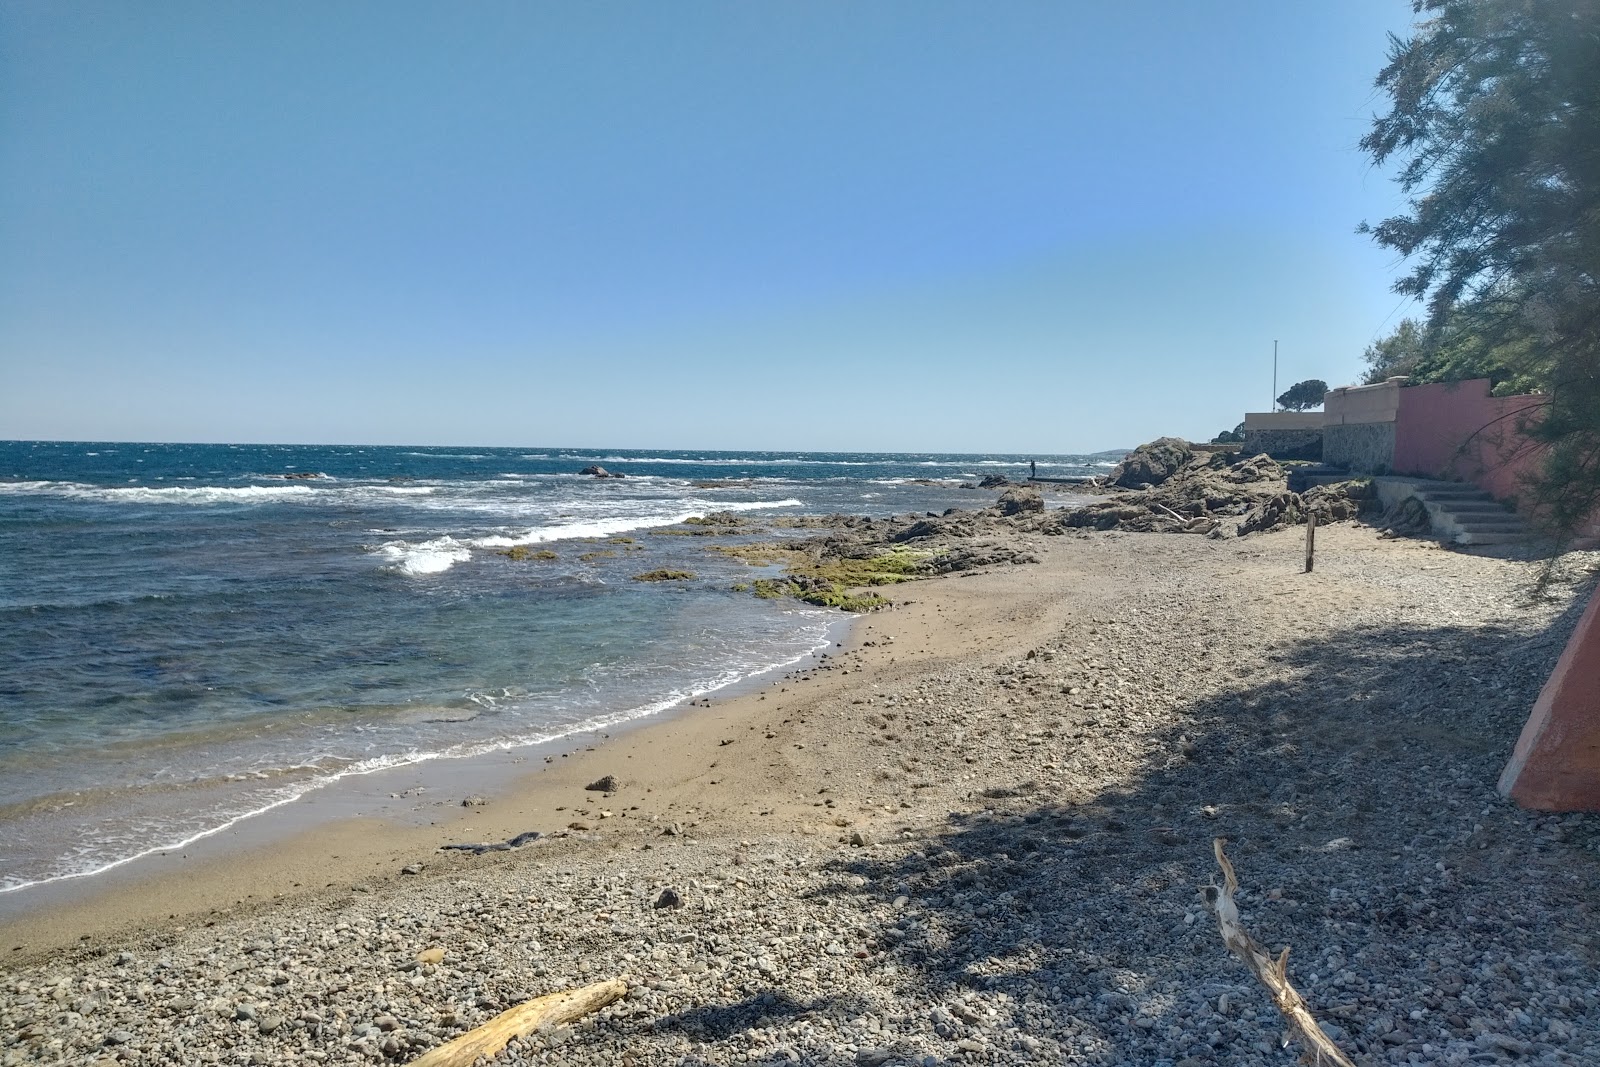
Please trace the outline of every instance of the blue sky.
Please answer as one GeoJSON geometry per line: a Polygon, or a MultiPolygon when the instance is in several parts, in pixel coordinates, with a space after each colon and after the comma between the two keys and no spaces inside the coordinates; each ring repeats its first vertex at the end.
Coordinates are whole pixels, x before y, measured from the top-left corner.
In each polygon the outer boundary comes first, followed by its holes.
{"type": "Polygon", "coordinates": [[[55,3],[0,5],[0,437],[1071,453],[1132,444],[1165,433],[1205,438],[1270,403],[1273,339],[1280,341],[1279,391],[1304,377],[1353,382],[1364,347],[1411,310],[1388,290],[1398,263],[1352,231],[1400,208],[1393,185],[1355,149],[1380,101],[1370,88],[1392,32],[1409,25],[1405,0],[1343,0],[1336,4],[1142,2],[472,3],[55,3]]]}

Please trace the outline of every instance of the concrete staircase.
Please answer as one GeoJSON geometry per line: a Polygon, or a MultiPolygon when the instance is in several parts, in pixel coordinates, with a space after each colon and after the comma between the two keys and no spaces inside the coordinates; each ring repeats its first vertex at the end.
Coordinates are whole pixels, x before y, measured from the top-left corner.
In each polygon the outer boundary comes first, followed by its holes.
{"type": "Polygon", "coordinates": [[[1522,518],[1482,490],[1469,483],[1386,476],[1373,479],[1385,508],[1396,506],[1407,497],[1414,497],[1425,509],[1430,519],[1432,532],[1442,540],[1462,545],[1488,545],[1520,542],[1529,539],[1530,531],[1522,518]]]}

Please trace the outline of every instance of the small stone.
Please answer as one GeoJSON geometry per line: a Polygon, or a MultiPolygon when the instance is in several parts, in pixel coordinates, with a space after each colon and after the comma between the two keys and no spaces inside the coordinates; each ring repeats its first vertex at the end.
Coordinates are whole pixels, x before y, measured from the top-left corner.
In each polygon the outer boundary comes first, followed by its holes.
{"type": "Polygon", "coordinates": [[[128,1031],[119,1029],[110,1031],[105,1038],[105,1043],[109,1045],[121,1045],[126,1044],[132,1041],[134,1035],[128,1031]]]}
{"type": "Polygon", "coordinates": [[[416,960],[419,964],[428,965],[437,965],[443,961],[446,951],[441,947],[434,946],[423,950],[416,955],[416,960]]]}
{"type": "Polygon", "coordinates": [[[466,807],[474,807],[485,806],[488,802],[487,798],[477,795],[465,797],[461,802],[461,806],[466,807]]]}
{"type": "Polygon", "coordinates": [[[420,863],[413,863],[401,867],[401,875],[417,875],[421,873],[425,866],[420,863]]]}
{"type": "Polygon", "coordinates": [[[585,790],[609,793],[617,791],[618,782],[614,775],[609,774],[585,786],[585,790]]]}
{"type": "Polygon", "coordinates": [[[263,1034],[270,1034],[282,1026],[284,1021],[283,1017],[273,1014],[266,1014],[257,1018],[256,1025],[259,1032],[263,1034]]]}
{"type": "Polygon", "coordinates": [[[663,889],[654,902],[653,907],[659,909],[677,908],[682,906],[683,901],[679,893],[671,887],[663,889]]]}
{"type": "Polygon", "coordinates": [[[389,1014],[383,1014],[373,1018],[373,1025],[383,1032],[391,1032],[399,1028],[400,1024],[397,1018],[389,1014]]]}

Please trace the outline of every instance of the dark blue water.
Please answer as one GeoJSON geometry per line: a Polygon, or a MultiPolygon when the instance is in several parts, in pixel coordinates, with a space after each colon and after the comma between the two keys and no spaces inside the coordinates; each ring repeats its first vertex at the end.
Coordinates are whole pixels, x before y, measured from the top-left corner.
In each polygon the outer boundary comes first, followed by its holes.
{"type": "Polygon", "coordinates": [[[831,613],[732,591],[752,570],[707,550],[706,539],[659,534],[689,515],[732,509],[751,518],[834,512],[884,514],[987,505],[995,494],[957,487],[990,473],[1023,474],[1031,457],[1044,477],[1092,474],[1110,464],[1104,457],[1052,457],[0,442],[0,741],[0,891],[100,870],[143,852],[173,846],[354,772],[529,744],[643,716],[808,654],[824,642],[831,613]],[[664,567],[695,572],[689,583],[635,583],[633,574],[664,567]],[[556,560],[512,561],[502,552],[517,545],[553,550],[556,560]],[[602,481],[576,473],[594,463],[627,476],[602,481]]]}

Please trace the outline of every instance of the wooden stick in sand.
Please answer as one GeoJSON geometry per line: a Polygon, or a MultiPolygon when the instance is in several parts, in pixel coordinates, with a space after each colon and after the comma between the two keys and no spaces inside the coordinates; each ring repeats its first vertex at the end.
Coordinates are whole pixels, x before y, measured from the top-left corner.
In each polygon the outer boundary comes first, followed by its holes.
{"type": "Polygon", "coordinates": [[[1312,573],[1314,565],[1316,521],[1315,512],[1308,509],[1306,516],[1306,553],[1304,573],[1312,573]]]}
{"type": "Polygon", "coordinates": [[[627,985],[620,980],[613,979],[581,988],[554,993],[532,999],[512,1008],[449,1042],[431,1050],[413,1062],[412,1067],[470,1067],[479,1057],[492,1058],[512,1040],[526,1036],[542,1026],[569,1023],[616,1001],[627,993],[627,985]]]}
{"type": "Polygon", "coordinates": [[[1301,1061],[1309,1064],[1348,1067],[1355,1066],[1322,1030],[1304,999],[1290,984],[1286,975],[1288,947],[1275,959],[1242,928],[1234,898],[1238,885],[1234,870],[1223,850],[1226,839],[1216,838],[1213,843],[1215,857],[1224,877],[1223,887],[1209,886],[1205,892],[1207,902],[1216,915],[1222,938],[1229,951],[1239,958],[1267,989],[1291,1030],[1305,1046],[1301,1061]]]}

